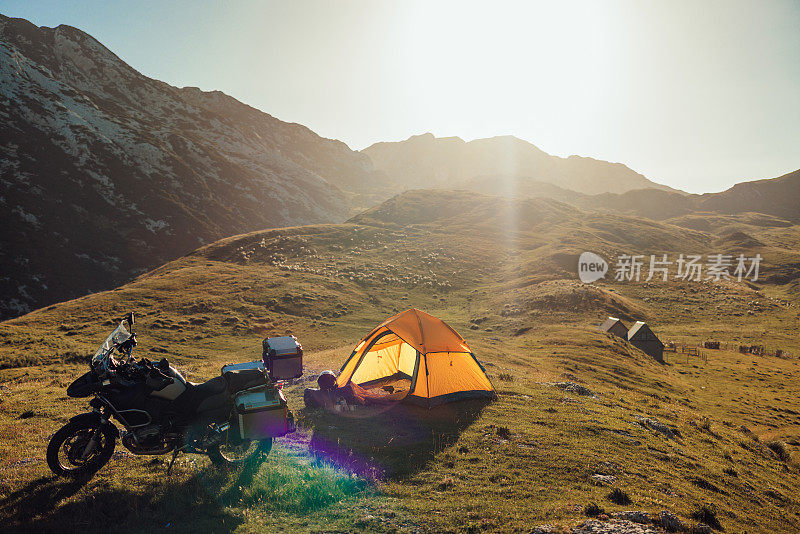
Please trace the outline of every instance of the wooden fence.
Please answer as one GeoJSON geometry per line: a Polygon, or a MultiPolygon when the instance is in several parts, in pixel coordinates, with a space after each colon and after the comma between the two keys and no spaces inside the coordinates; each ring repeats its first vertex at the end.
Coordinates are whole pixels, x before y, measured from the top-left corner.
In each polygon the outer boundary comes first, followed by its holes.
{"type": "Polygon", "coordinates": [[[708,351],[723,350],[768,357],[787,358],[785,359],[796,358],[796,355],[781,348],[767,346],[762,344],[745,344],[738,342],[724,342],[716,341],[690,341],[686,342],[676,341],[667,342],[663,351],[684,354],[688,356],[697,356],[707,362],[708,351]]]}
{"type": "Polygon", "coordinates": [[[706,351],[702,350],[699,345],[695,345],[682,343],[669,342],[665,344],[664,351],[667,352],[671,352],[677,354],[682,354],[686,355],[686,361],[689,362],[690,357],[696,357],[706,362],[708,358],[706,351]]]}

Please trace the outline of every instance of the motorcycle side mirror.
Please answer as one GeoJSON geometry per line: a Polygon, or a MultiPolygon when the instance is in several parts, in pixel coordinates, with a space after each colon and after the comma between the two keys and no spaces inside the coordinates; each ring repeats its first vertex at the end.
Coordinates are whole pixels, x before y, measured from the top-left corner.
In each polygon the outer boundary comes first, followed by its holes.
{"type": "Polygon", "coordinates": [[[133,312],[129,312],[129,313],[126,318],[128,323],[129,327],[132,327],[135,321],[133,312]]]}

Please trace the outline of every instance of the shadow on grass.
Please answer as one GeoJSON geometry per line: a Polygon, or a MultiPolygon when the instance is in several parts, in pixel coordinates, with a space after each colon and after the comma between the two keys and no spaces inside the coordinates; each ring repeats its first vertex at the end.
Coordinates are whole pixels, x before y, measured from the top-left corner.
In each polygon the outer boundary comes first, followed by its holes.
{"type": "Polygon", "coordinates": [[[100,478],[87,481],[71,481],[55,477],[42,477],[34,480],[10,494],[0,504],[0,517],[7,518],[0,531],[27,532],[37,533],[78,531],[87,532],[149,532],[167,529],[172,532],[223,531],[232,530],[241,523],[241,518],[225,509],[225,502],[215,497],[215,489],[219,489],[221,481],[197,474],[178,481],[165,481],[163,476],[153,476],[153,482],[135,484],[131,487],[121,484],[112,486],[107,480],[100,478]]]}
{"type": "Polygon", "coordinates": [[[483,400],[468,400],[440,406],[430,410],[400,403],[389,407],[360,407],[354,412],[335,412],[324,409],[302,410],[300,414],[303,425],[313,431],[309,449],[316,457],[352,471],[363,477],[376,479],[403,478],[423,469],[437,454],[456,442],[461,433],[477,419],[489,402],[483,400]]]}
{"type": "Polygon", "coordinates": [[[141,463],[132,469],[114,474],[102,473],[87,481],[72,481],[56,477],[40,477],[16,489],[0,502],[0,518],[7,518],[5,525],[0,521],[0,532],[107,532],[225,532],[233,530],[243,522],[242,509],[255,509],[267,517],[275,513],[303,518],[310,514],[324,514],[323,509],[341,500],[362,495],[369,486],[364,480],[330,466],[312,461],[306,455],[292,455],[279,446],[262,463],[254,468],[180,470],[167,478],[165,462],[141,463]]]}
{"type": "Polygon", "coordinates": [[[110,473],[102,471],[89,481],[81,482],[52,477],[40,477],[15,488],[0,501],[0,531],[47,533],[71,531],[91,532],[225,532],[234,530],[244,522],[243,509],[255,509],[267,517],[284,514],[301,518],[323,516],[337,507],[332,504],[371,495],[371,484],[365,479],[402,478],[423,469],[438,453],[455,443],[461,433],[477,419],[487,404],[483,401],[461,401],[429,410],[404,405],[342,413],[321,410],[301,412],[304,425],[314,431],[307,451],[305,441],[279,442],[265,462],[255,469],[218,470],[213,468],[180,469],[167,479],[164,462],[132,459],[129,468],[110,473]]]}

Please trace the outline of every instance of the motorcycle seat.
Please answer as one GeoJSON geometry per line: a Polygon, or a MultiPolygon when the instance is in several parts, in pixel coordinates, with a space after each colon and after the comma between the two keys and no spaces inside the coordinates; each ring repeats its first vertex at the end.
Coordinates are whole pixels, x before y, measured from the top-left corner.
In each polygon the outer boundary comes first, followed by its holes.
{"type": "Polygon", "coordinates": [[[187,390],[178,400],[179,409],[186,413],[197,413],[226,408],[229,402],[229,398],[226,381],[222,376],[218,376],[203,383],[187,383],[187,390]]]}
{"type": "Polygon", "coordinates": [[[218,394],[203,398],[197,406],[196,411],[198,414],[202,412],[210,412],[228,408],[230,404],[229,396],[225,393],[218,394]]]}
{"type": "Polygon", "coordinates": [[[221,375],[199,384],[193,383],[186,384],[192,389],[192,396],[197,399],[200,400],[226,392],[227,388],[227,384],[225,380],[221,375]]]}

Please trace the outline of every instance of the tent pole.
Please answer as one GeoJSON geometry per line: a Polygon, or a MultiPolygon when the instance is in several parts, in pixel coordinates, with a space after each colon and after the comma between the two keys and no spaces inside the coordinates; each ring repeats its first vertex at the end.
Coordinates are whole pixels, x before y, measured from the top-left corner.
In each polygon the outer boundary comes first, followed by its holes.
{"type": "Polygon", "coordinates": [[[427,403],[427,407],[430,411],[431,407],[431,394],[429,386],[429,370],[427,362],[427,352],[424,356],[425,359],[426,377],[427,403]]]}

